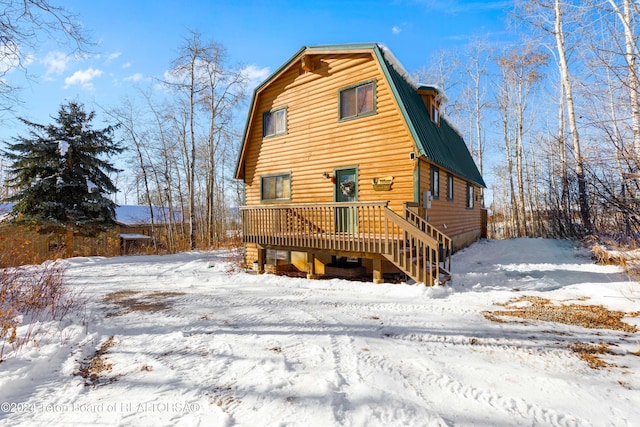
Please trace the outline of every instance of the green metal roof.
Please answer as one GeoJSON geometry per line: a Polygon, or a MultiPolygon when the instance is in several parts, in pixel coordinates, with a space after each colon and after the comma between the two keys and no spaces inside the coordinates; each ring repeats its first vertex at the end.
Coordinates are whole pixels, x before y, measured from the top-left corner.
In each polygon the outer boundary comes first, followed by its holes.
{"type": "MultiPolygon", "coordinates": [[[[283,71],[303,53],[311,52],[370,49],[374,52],[388,81],[418,149],[421,155],[446,169],[483,187],[486,185],[462,137],[448,122],[445,118],[441,116],[439,126],[433,122],[415,86],[405,74],[393,56],[389,53],[389,59],[385,55],[385,50],[376,43],[329,45],[309,47],[303,47],[255,89],[249,112],[251,116],[257,93],[283,71]]],[[[241,151],[235,175],[239,176],[243,153],[241,151]]],[[[248,129],[246,127],[243,142],[247,135],[248,129]]]]}
{"type": "Polygon", "coordinates": [[[420,154],[435,163],[483,187],[486,185],[462,137],[449,123],[445,118],[441,116],[439,125],[433,122],[417,90],[412,83],[408,81],[390,60],[386,58],[382,49],[377,44],[374,49],[402,112],[409,127],[420,154]]]}

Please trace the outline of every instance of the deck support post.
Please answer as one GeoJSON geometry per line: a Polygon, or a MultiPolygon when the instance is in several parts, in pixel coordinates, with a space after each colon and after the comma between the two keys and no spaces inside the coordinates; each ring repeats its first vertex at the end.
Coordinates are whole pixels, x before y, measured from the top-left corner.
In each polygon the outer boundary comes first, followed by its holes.
{"type": "Polygon", "coordinates": [[[382,265],[382,259],[377,257],[373,259],[373,283],[375,284],[379,284],[384,283],[382,265]]]}
{"type": "Polygon", "coordinates": [[[316,279],[318,278],[315,271],[315,254],[312,252],[307,252],[307,279],[316,279]]]}
{"type": "Polygon", "coordinates": [[[263,274],[265,273],[266,253],[266,249],[259,247],[258,248],[258,257],[257,262],[258,266],[257,271],[258,274],[263,274]]]}

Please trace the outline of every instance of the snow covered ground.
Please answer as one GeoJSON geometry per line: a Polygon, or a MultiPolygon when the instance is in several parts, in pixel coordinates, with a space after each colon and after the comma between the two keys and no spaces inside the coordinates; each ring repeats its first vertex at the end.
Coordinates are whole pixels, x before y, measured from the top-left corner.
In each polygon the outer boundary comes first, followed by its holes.
{"type": "MultiPolygon", "coordinates": [[[[82,289],[88,300],[86,312],[50,339],[0,363],[0,426],[146,425],[345,426],[640,426],[640,333],[587,328],[565,324],[503,317],[506,322],[489,321],[482,312],[506,309],[500,304],[525,295],[546,298],[557,304],[591,304],[628,312],[640,311],[640,284],[628,280],[617,267],[594,265],[586,252],[565,241],[534,239],[480,242],[453,256],[453,281],[438,288],[331,280],[312,281],[236,271],[229,251],[188,253],[161,257],[75,258],[67,261],[67,283],[82,289]],[[608,344],[612,353],[599,356],[609,366],[596,370],[569,347],[579,344],[608,344]]],[[[627,317],[624,322],[640,327],[640,317],[627,317]]]]}

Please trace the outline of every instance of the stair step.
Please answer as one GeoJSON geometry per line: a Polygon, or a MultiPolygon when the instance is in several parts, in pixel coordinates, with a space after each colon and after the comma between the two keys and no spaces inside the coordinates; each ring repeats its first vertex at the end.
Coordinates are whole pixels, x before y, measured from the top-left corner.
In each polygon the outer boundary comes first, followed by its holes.
{"type": "Polygon", "coordinates": [[[399,252],[399,255],[411,254],[415,253],[416,248],[415,247],[413,248],[406,246],[408,247],[401,247],[398,252],[399,252]]]}
{"type": "Polygon", "coordinates": [[[440,267],[439,271],[440,273],[439,284],[442,285],[446,284],[447,282],[451,280],[452,276],[452,275],[449,271],[442,267],[440,267]]]}

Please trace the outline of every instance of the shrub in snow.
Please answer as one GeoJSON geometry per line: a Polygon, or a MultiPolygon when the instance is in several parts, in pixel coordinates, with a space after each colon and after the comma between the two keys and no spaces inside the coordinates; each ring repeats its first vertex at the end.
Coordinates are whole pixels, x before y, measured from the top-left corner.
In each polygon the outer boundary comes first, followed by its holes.
{"type": "Polygon", "coordinates": [[[41,340],[46,338],[51,330],[71,312],[79,311],[84,302],[79,293],[72,290],[63,283],[64,269],[61,263],[47,262],[37,266],[28,266],[16,268],[8,268],[0,270],[0,361],[2,361],[7,351],[13,351],[14,355],[27,343],[37,344],[41,340]]]}

